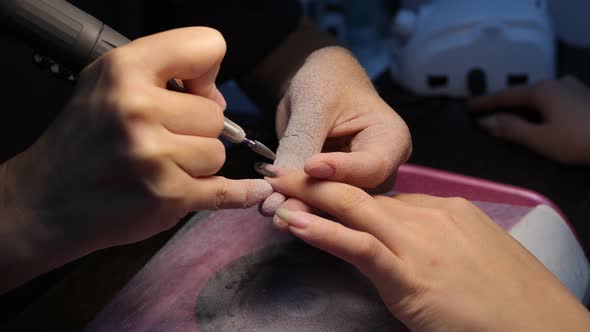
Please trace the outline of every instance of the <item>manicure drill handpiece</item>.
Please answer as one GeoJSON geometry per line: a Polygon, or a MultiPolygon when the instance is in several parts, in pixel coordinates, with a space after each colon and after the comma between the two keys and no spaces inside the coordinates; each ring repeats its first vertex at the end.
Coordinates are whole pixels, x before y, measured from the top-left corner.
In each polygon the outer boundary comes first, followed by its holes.
{"type": "MultiPolygon", "coordinates": [[[[69,3],[62,0],[0,0],[0,17],[3,25],[12,29],[14,33],[20,35],[33,47],[37,48],[57,62],[65,65],[75,71],[79,71],[105,53],[114,48],[127,44],[130,40],[95,18],[69,3]]],[[[224,118],[224,131],[221,136],[234,143],[245,143],[255,152],[267,158],[274,160],[274,153],[260,142],[247,139],[244,130],[229,119],[224,118]]]]}

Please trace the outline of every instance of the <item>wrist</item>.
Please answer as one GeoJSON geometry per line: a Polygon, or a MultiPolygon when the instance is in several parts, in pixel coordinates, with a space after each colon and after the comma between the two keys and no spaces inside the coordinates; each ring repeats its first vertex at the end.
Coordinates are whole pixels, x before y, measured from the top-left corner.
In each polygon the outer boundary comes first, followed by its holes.
{"type": "Polygon", "coordinates": [[[51,252],[51,242],[49,234],[42,226],[38,219],[33,216],[32,210],[27,207],[23,199],[29,195],[18,191],[17,174],[11,171],[13,160],[0,165],[0,265],[5,271],[0,279],[0,293],[15,287],[52,268],[51,252]]]}
{"type": "Polygon", "coordinates": [[[518,303],[514,302],[512,306],[494,319],[478,329],[480,331],[533,331],[546,332],[555,331],[590,331],[590,315],[585,307],[561,284],[556,280],[553,285],[545,284],[546,288],[540,287],[536,287],[536,292],[529,296],[523,293],[523,297],[528,300],[518,303]]]}

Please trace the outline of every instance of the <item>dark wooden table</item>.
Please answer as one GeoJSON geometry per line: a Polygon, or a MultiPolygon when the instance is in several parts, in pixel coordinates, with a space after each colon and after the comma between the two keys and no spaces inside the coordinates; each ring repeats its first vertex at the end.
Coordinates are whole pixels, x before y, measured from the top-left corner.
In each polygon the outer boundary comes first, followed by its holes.
{"type": "MultiPolygon", "coordinates": [[[[493,139],[478,129],[472,118],[466,111],[461,101],[441,99],[417,99],[396,88],[387,75],[383,75],[375,83],[380,93],[408,123],[413,137],[414,153],[410,162],[431,167],[519,186],[537,191],[552,199],[569,217],[581,239],[588,245],[590,214],[590,167],[568,167],[544,159],[521,147],[493,139]]],[[[175,228],[139,243],[103,250],[90,255],[39,278],[12,292],[0,297],[0,326],[7,322],[16,330],[48,330],[71,331],[81,330],[112,298],[127,282],[166,242],[182,224],[175,228]]],[[[53,101],[57,111],[68,95],[68,87],[61,85],[56,86],[52,80],[35,71],[25,73],[7,68],[10,80],[2,87],[7,90],[16,83],[28,87],[26,94],[9,96],[18,100],[20,107],[38,107],[34,100],[42,100],[45,106],[53,101]]],[[[560,73],[576,74],[586,82],[590,82],[590,51],[570,48],[560,48],[560,73]]],[[[227,163],[221,173],[233,178],[254,177],[259,176],[250,168],[243,165],[252,165],[257,158],[245,148],[236,147],[229,150],[227,163]]],[[[249,134],[262,141],[277,145],[268,123],[236,118],[237,122],[248,122],[249,134]]],[[[21,58],[30,51],[17,50],[13,60],[27,67],[30,60],[21,58]]],[[[12,124],[28,120],[15,114],[11,119],[12,124]]],[[[0,139],[9,141],[9,135],[2,131],[0,139]]]]}

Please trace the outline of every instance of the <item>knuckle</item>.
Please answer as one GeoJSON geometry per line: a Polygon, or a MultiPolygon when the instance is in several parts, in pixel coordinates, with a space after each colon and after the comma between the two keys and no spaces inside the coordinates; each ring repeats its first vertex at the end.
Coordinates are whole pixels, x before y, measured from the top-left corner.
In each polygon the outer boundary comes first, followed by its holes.
{"type": "Polygon", "coordinates": [[[431,209],[429,212],[429,218],[434,221],[435,221],[440,224],[445,224],[454,223],[454,219],[453,216],[449,211],[440,209],[431,209]]]}
{"type": "Polygon", "coordinates": [[[143,122],[148,120],[151,114],[150,110],[153,106],[152,100],[148,94],[144,93],[140,90],[134,90],[124,87],[117,89],[113,89],[103,98],[101,102],[107,114],[120,125],[124,127],[130,127],[139,122],[143,122]]]}
{"type": "Polygon", "coordinates": [[[209,165],[210,169],[209,171],[210,175],[218,172],[223,166],[225,162],[226,158],[225,148],[222,142],[218,140],[214,140],[211,144],[211,146],[207,153],[207,161],[209,165]]]}
{"type": "Polygon", "coordinates": [[[377,195],[373,197],[378,204],[381,205],[385,205],[393,203],[391,197],[386,196],[382,195],[377,195]]]}
{"type": "Polygon", "coordinates": [[[225,55],[227,47],[225,39],[221,33],[221,32],[213,28],[207,27],[199,27],[201,34],[200,36],[195,36],[196,43],[202,51],[203,36],[207,38],[206,41],[210,45],[210,50],[217,52],[214,54],[219,57],[223,57],[225,55]]]}
{"type": "Polygon", "coordinates": [[[451,197],[449,198],[444,198],[445,203],[451,210],[456,211],[461,211],[470,210],[474,208],[474,205],[466,199],[461,197],[451,197]]]}
{"type": "Polygon", "coordinates": [[[357,244],[357,248],[354,259],[355,263],[359,268],[364,269],[368,268],[374,264],[381,251],[381,247],[379,242],[374,236],[367,233],[363,233],[357,244]]]}
{"type": "Polygon", "coordinates": [[[153,159],[148,157],[154,157],[163,153],[161,150],[162,144],[158,143],[154,138],[154,128],[149,119],[149,112],[145,110],[147,109],[149,102],[146,97],[139,95],[129,98],[126,96],[113,96],[105,100],[106,106],[112,121],[109,125],[114,137],[119,137],[120,150],[126,156],[133,160],[143,156],[143,159],[153,159]]]}
{"type": "Polygon", "coordinates": [[[124,47],[115,48],[99,58],[96,62],[101,74],[101,78],[105,79],[111,85],[116,85],[121,82],[125,81],[129,67],[135,62],[135,56],[124,47]]]}
{"type": "Polygon", "coordinates": [[[110,103],[111,108],[116,112],[125,115],[125,119],[134,120],[138,118],[145,118],[150,113],[149,110],[152,106],[151,98],[146,94],[139,90],[131,91],[131,89],[126,88],[122,88],[111,98],[110,103]]]}
{"type": "Polygon", "coordinates": [[[227,199],[229,192],[229,182],[225,181],[216,189],[215,193],[214,198],[210,206],[210,209],[217,210],[221,209],[224,205],[227,199]]]}
{"type": "Polygon", "coordinates": [[[493,126],[491,129],[493,134],[496,136],[504,137],[509,135],[509,134],[513,132],[512,128],[513,124],[511,120],[503,115],[499,115],[495,117],[495,121],[493,126]]]}
{"type": "Polygon", "coordinates": [[[215,134],[216,132],[216,137],[220,135],[224,128],[224,113],[220,106],[214,102],[210,100],[206,99],[207,104],[206,108],[208,112],[207,116],[211,119],[210,127],[215,134]]]}
{"type": "Polygon", "coordinates": [[[170,179],[170,178],[162,176],[163,170],[156,168],[148,178],[145,189],[148,205],[151,209],[163,212],[169,215],[178,213],[186,210],[184,199],[179,194],[179,185],[170,179]]]}
{"type": "Polygon", "coordinates": [[[126,141],[124,142],[120,153],[127,162],[128,164],[135,165],[136,168],[143,169],[158,169],[163,166],[165,160],[171,159],[170,152],[165,149],[163,145],[152,139],[151,135],[145,133],[145,130],[139,130],[136,128],[132,128],[128,130],[128,136],[126,141]]]}
{"type": "Polygon", "coordinates": [[[361,189],[354,187],[346,187],[346,189],[341,192],[341,196],[339,200],[340,208],[344,214],[346,214],[357,209],[361,206],[365,204],[371,197],[366,192],[361,189]]]}

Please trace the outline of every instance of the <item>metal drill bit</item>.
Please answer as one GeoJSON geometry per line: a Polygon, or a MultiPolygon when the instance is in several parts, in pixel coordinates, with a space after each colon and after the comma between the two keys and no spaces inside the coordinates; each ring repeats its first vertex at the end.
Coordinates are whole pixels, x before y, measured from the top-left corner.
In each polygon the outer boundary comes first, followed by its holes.
{"type": "Polygon", "coordinates": [[[274,161],[276,159],[276,155],[267,147],[263,144],[258,141],[249,139],[244,137],[244,141],[249,148],[254,152],[262,156],[274,161]]]}
{"type": "Polygon", "coordinates": [[[246,143],[249,148],[254,152],[271,160],[275,160],[276,156],[270,149],[263,144],[255,140],[248,139],[244,130],[237,124],[225,117],[224,122],[224,128],[221,136],[231,142],[240,144],[241,143],[246,143]]]}

